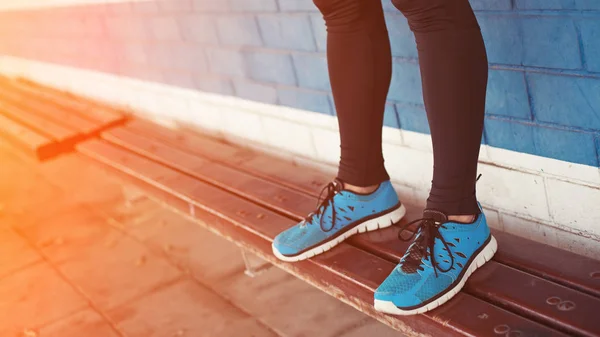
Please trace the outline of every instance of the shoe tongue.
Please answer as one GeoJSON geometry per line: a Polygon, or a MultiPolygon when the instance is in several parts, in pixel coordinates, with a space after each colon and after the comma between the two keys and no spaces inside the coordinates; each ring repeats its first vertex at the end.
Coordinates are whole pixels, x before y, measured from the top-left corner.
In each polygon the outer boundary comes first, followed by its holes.
{"type": "Polygon", "coordinates": [[[333,182],[335,187],[335,191],[339,192],[343,190],[344,189],[344,185],[343,181],[338,178],[335,178],[333,182]]]}
{"type": "Polygon", "coordinates": [[[423,218],[430,218],[439,223],[444,223],[448,222],[448,218],[446,214],[440,211],[435,210],[431,209],[425,209],[423,213],[423,218]]]}

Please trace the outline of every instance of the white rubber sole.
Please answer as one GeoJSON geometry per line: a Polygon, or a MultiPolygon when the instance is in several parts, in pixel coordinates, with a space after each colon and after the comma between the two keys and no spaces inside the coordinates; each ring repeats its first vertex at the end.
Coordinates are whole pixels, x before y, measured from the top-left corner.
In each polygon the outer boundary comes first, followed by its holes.
{"type": "Polygon", "coordinates": [[[475,270],[476,270],[488,261],[491,260],[497,250],[497,242],[493,235],[485,247],[470,264],[467,271],[463,275],[461,281],[448,292],[436,300],[422,307],[411,310],[403,310],[394,305],[392,301],[374,300],[374,308],[378,311],[394,315],[413,315],[423,313],[434,309],[450,300],[453,297],[462,289],[467,280],[475,270]]]}
{"type": "Polygon", "coordinates": [[[288,262],[292,262],[304,260],[325,252],[329,250],[353,235],[388,227],[402,219],[406,213],[406,209],[402,203],[398,208],[377,218],[370,219],[360,224],[337,237],[307,251],[295,256],[285,256],[278,251],[274,245],[272,245],[272,249],[275,256],[279,259],[288,262]]]}

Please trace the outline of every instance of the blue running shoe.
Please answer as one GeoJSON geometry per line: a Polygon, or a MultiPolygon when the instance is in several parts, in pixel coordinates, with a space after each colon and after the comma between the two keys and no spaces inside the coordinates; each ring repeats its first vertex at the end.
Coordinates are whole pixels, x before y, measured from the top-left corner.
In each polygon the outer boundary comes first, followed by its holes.
{"type": "Polygon", "coordinates": [[[382,182],[375,191],[369,194],[360,194],[343,189],[343,183],[337,179],[326,186],[321,193],[326,192],[326,196],[318,205],[316,211],[310,214],[301,222],[279,234],[274,240],[272,247],[275,256],[284,261],[300,261],[327,251],[349,237],[355,234],[387,227],[400,220],[406,213],[405,207],[401,204],[395,191],[389,181],[382,182]]]}
{"type": "Polygon", "coordinates": [[[414,221],[403,226],[398,235],[400,239],[407,241],[415,237],[412,243],[398,265],[376,291],[374,297],[374,305],[376,310],[394,315],[409,315],[422,313],[436,308],[449,300],[460,291],[468,278],[476,269],[491,259],[497,249],[497,243],[495,239],[490,233],[485,216],[481,210],[474,222],[466,224],[447,221],[447,217],[444,213],[433,210],[424,210],[423,218],[414,221]],[[404,239],[400,234],[412,224],[420,221],[418,229],[411,237],[404,239]]]}

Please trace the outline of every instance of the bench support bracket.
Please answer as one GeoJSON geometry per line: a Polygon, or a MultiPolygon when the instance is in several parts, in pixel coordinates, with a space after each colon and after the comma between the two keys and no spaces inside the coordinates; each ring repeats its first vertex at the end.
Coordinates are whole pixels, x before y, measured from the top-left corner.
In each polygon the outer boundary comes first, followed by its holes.
{"type": "Polygon", "coordinates": [[[266,262],[255,255],[241,248],[241,254],[245,265],[245,269],[244,274],[249,277],[253,278],[259,275],[268,269],[272,266],[270,263],[266,262]]]}

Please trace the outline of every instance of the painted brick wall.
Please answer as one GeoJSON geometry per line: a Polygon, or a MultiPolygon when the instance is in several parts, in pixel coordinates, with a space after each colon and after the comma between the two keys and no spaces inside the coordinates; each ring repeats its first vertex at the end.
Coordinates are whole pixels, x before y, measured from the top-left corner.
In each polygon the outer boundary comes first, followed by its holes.
{"type": "MultiPolygon", "coordinates": [[[[310,0],[156,0],[105,4],[95,4],[0,13],[0,53],[106,72],[188,88],[236,96],[262,102],[290,106],[331,115],[335,113],[331,97],[325,57],[325,31],[322,18],[310,0]]],[[[491,146],[599,167],[600,143],[600,0],[472,0],[484,35],[491,65],[484,142],[491,146]]],[[[385,119],[386,125],[424,133],[428,132],[421,94],[417,55],[413,37],[402,15],[396,11],[388,0],[384,0],[394,59],[394,70],[385,119]]]]}

